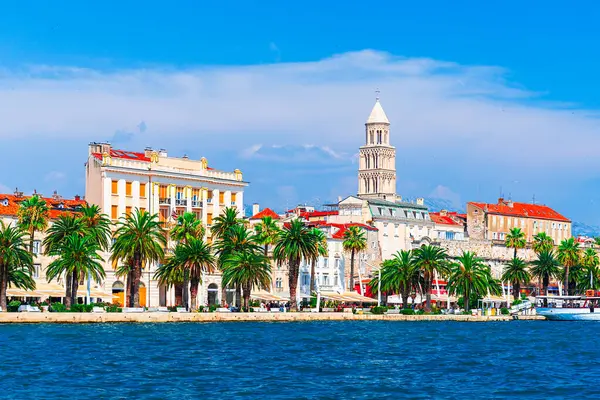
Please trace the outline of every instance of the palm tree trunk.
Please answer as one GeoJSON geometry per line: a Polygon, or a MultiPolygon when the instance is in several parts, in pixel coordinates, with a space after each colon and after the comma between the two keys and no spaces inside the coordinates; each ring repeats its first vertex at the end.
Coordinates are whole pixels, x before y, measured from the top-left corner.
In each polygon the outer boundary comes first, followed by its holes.
{"type": "Polygon", "coordinates": [[[464,301],[465,305],[465,309],[466,311],[470,311],[470,287],[468,284],[466,287],[464,301]]]}
{"type": "Polygon", "coordinates": [[[245,283],[243,288],[244,302],[244,306],[247,312],[249,312],[249,304],[250,296],[251,286],[249,283],[245,283]]]}
{"type": "Polygon", "coordinates": [[[30,232],[29,251],[33,258],[33,249],[34,239],[35,229],[33,228],[31,228],[30,232]]]}
{"type": "Polygon", "coordinates": [[[71,307],[72,303],[72,290],[71,292],[72,284],[72,274],[68,273],[65,278],[65,306],[68,310],[71,307]]]}
{"type": "Polygon", "coordinates": [[[349,291],[354,291],[354,264],[355,252],[353,248],[351,251],[351,262],[349,286],[350,286],[349,291]]]}
{"type": "Polygon", "coordinates": [[[565,266],[565,274],[564,291],[564,295],[567,296],[568,296],[569,290],[569,266],[565,266]]]}
{"type": "Polygon", "coordinates": [[[78,304],[77,298],[77,294],[79,283],[79,274],[73,272],[72,276],[71,295],[71,299],[72,305],[74,304],[78,304]]]}
{"type": "Polygon", "coordinates": [[[225,285],[222,285],[221,292],[221,307],[225,307],[226,303],[226,299],[227,289],[225,285]]]}
{"type": "Polygon", "coordinates": [[[190,281],[190,288],[191,300],[190,309],[195,311],[199,308],[198,307],[197,301],[199,284],[200,280],[196,278],[192,278],[190,281]]]}
{"type": "Polygon", "coordinates": [[[513,283],[513,297],[515,301],[520,299],[520,282],[516,281],[514,282],[513,283]]]}
{"type": "Polygon", "coordinates": [[[402,301],[402,308],[408,308],[408,301],[409,295],[410,295],[408,291],[404,291],[401,293],[402,301]]]}
{"type": "Polygon", "coordinates": [[[2,312],[7,312],[7,300],[8,272],[7,274],[8,269],[6,265],[0,265],[0,307],[2,312]]]}
{"type": "Polygon", "coordinates": [[[296,299],[299,268],[300,260],[298,259],[291,259],[289,267],[290,268],[289,273],[290,302],[290,311],[297,311],[297,303],[296,299]]]}
{"type": "Polygon", "coordinates": [[[268,257],[268,248],[269,248],[268,244],[265,244],[264,247],[264,256],[267,257],[268,257]]]}
{"type": "Polygon", "coordinates": [[[517,258],[517,247],[514,247],[514,258],[517,258]]]}
{"type": "Polygon", "coordinates": [[[427,272],[426,274],[425,279],[426,305],[426,309],[427,311],[431,310],[431,292],[432,282],[431,278],[427,272]]]}
{"type": "Polygon", "coordinates": [[[124,299],[125,303],[125,307],[133,307],[134,304],[133,299],[133,280],[134,282],[133,273],[133,266],[131,266],[131,268],[127,275],[127,289],[126,298],[124,299]]]}
{"type": "Polygon", "coordinates": [[[235,298],[235,306],[239,308],[242,306],[242,292],[241,285],[237,284],[239,285],[236,285],[235,292],[236,293],[235,298]]]}
{"type": "Polygon", "coordinates": [[[183,286],[182,291],[182,305],[185,309],[189,311],[190,310],[189,297],[190,286],[190,282],[188,278],[188,272],[184,270],[184,276],[182,286],[183,286]]]}
{"type": "Polygon", "coordinates": [[[314,259],[311,263],[310,281],[310,285],[309,292],[310,296],[312,296],[312,294],[315,289],[315,264],[314,259]]]}
{"type": "Polygon", "coordinates": [[[133,303],[133,307],[138,308],[140,307],[139,289],[139,285],[141,276],[141,262],[140,258],[136,256],[134,265],[133,274],[132,291],[133,303]]]}
{"type": "MultiPolygon", "coordinates": [[[[548,296],[549,277],[545,276],[543,279],[543,290],[545,295],[548,296]]],[[[547,302],[547,298],[545,298],[544,301],[544,305],[546,308],[548,304],[547,302]]]]}

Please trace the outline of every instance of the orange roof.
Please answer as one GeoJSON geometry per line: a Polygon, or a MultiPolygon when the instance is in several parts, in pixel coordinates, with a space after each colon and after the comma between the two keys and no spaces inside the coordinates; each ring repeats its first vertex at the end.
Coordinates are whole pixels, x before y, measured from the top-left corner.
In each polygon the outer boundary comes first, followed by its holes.
{"type": "MultiPolygon", "coordinates": [[[[85,200],[78,198],[72,199],[50,198],[43,197],[49,209],[49,219],[55,219],[64,214],[69,212],[76,211],[77,207],[86,204],[85,200]]],[[[0,216],[7,216],[16,217],[21,203],[24,200],[32,196],[24,196],[18,197],[13,194],[0,194],[0,216]]]]}
{"type": "Polygon", "coordinates": [[[312,217],[321,217],[334,215],[338,215],[340,213],[337,211],[313,211],[311,212],[301,212],[300,215],[302,217],[308,219],[312,217]]]}
{"type": "Polygon", "coordinates": [[[279,215],[269,208],[265,208],[265,209],[261,211],[255,215],[249,218],[252,220],[258,219],[262,219],[264,217],[270,217],[273,219],[280,219],[279,215]]]}
{"type": "MultiPolygon", "coordinates": [[[[458,222],[457,222],[447,215],[443,216],[438,212],[430,212],[429,214],[432,221],[437,224],[451,225],[458,226],[462,226],[464,225],[458,222]]],[[[451,215],[453,214],[456,215],[456,213],[447,213],[451,215]]]]}
{"type": "MultiPolygon", "coordinates": [[[[151,161],[149,157],[146,157],[145,153],[126,151],[127,150],[110,149],[110,155],[112,158],[116,158],[141,161],[149,162],[151,161]]],[[[102,153],[91,153],[96,159],[102,160],[102,153]]]]}
{"type": "Polygon", "coordinates": [[[541,219],[566,222],[571,222],[571,221],[549,207],[542,205],[513,202],[511,207],[507,201],[499,201],[499,204],[492,204],[473,202],[468,203],[486,211],[487,213],[491,214],[513,216],[520,217],[541,219]]]}

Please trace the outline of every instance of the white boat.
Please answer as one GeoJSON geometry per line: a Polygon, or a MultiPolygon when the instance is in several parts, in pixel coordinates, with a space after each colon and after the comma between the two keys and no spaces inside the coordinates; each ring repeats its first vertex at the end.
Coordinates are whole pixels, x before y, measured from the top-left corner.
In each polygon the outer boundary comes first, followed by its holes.
{"type": "Polygon", "coordinates": [[[572,296],[538,296],[536,299],[536,314],[544,316],[547,320],[566,321],[600,321],[600,310],[598,302],[600,297],[572,296]],[[593,308],[590,304],[594,304],[593,308]]]}

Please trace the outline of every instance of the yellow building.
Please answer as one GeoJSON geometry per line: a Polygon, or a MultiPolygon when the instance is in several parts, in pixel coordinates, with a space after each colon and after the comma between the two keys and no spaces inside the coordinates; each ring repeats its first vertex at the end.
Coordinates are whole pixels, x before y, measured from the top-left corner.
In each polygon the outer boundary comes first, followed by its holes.
{"type": "MultiPolygon", "coordinates": [[[[89,147],[88,160],[86,166],[86,201],[91,204],[96,204],[116,223],[121,216],[129,214],[137,208],[159,215],[160,221],[164,222],[167,227],[175,222],[177,216],[187,212],[195,213],[198,218],[202,220],[207,232],[206,240],[210,241],[209,232],[213,219],[227,207],[236,207],[239,214],[243,218],[243,192],[248,183],[243,181],[241,170],[226,172],[210,168],[206,159],[193,160],[186,157],[169,157],[166,150],[155,150],[148,148],[141,152],[113,149],[109,143],[91,143],[89,147]]],[[[168,290],[164,287],[160,287],[152,278],[157,266],[152,264],[143,274],[143,284],[140,288],[140,295],[144,297],[143,303],[150,306],[159,306],[176,305],[181,295],[181,290],[168,290]]],[[[220,275],[206,277],[199,292],[199,304],[217,303],[221,297],[220,275]]],[[[107,272],[106,289],[124,297],[125,283],[114,276],[113,267],[107,262],[105,266],[107,272]]]]}

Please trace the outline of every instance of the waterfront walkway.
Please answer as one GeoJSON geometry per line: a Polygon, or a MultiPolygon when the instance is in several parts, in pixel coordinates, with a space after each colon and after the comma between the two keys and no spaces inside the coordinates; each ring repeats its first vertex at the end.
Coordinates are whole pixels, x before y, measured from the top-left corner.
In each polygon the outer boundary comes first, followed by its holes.
{"type": "MultiPolygon", "coordinates": [[[[114,323],[121,322],[144,323],[189,322],[289,322],[312,321],[447,321],[470,322],[503,322],[515,320],[512,316],[481,316],[459,315],[386,315],[335,313],[324,312],[320,313],[293,312],[283,313],[177,313],[172,312],[166,313],[155,312],[133,313],[5,313],[0,313],[0,324],[5,323],[114,323]]],[[[543,316],[519,316],[518,320],[545,320],[543,316]]]]}

